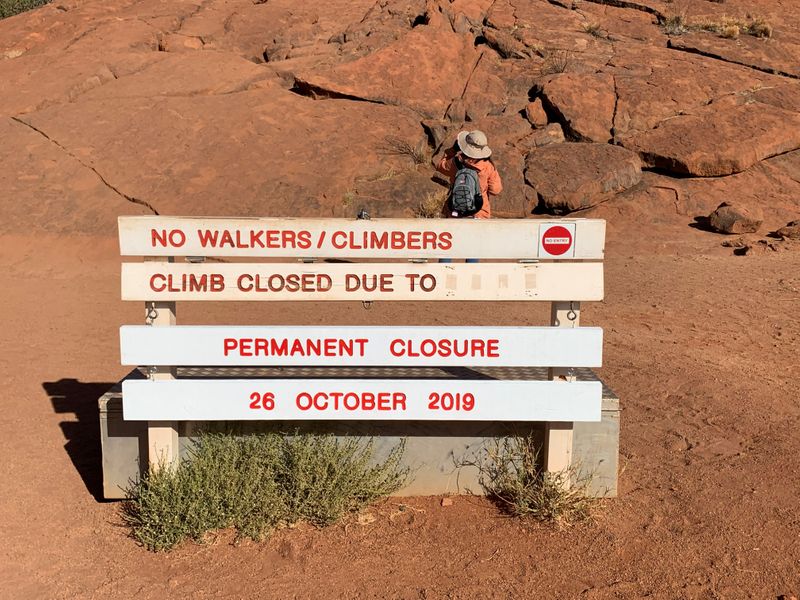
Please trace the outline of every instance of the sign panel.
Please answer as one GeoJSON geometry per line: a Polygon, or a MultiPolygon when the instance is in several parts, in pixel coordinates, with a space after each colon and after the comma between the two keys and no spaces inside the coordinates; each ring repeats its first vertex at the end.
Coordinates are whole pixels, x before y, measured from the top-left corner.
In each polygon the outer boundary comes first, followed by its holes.
{"type": "Polygon", "coordinates": [[[369,380],[347,379],[304,380],[258,379],[204,380],[127,380],[123,382],[123,416],[125,420],[175,421],[192,420],[420,420],[523,421],[601,421],[601,382],[412,380],[369,380]]]}
{"type": "Polygon", "coordinates": [[[603,259],[605,236],[605,221],[592,219],[561,219],[557,220],[515,219],[482,220],[470,219],[388,219],[380,220],[240,218],[236,219],[142,216],[119,218],[120,251],[123,256],[187,256],[391,258],[400,259],[410,258],[561,259],[603,259]],[[542,223],[562,226],[570,230],[572,238],[569,256],[541,252],[540,227],[542,223]]]}
{"type": "Polygon", "coordinates": [[[230,264],[146,262],[122,264],[122,300],[156,301],[210,300],[227,301],[260,300],[264,301],[331,300],[416,300],[423,301],[456,300],[504,301],[521,300],[562,301],[590,301],[603,299],[603,266],[601,262],[520,264],[514,263],[470,264],[431,264],[397,263],[375,264],[327,263],[311,264],[259,263],[230,264]]]}
{"type": "Polygon", "coordinates": [[[402,327],[178,326],[173,327],[121,326],[120,331],[121,363],[125,365],[249,366],[491,366],[518,367],[601,367],[603,329],[587,327],[571,328],[541,327],[402,327]]]}

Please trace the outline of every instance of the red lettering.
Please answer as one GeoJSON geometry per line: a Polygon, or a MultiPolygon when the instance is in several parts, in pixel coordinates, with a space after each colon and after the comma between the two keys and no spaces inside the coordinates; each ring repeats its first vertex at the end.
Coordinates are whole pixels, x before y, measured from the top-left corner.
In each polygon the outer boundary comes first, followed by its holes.
{"type": "Polygon", "coordinates": [[[223,342],[224,356],[228,356],[230,351],[236,349],[238,344],[236,339],[232,338],[225,338],[223,342]]]}
{"type": "Polygon", "coordinates": [[[151,276],[150,281],[150,289],[155,292],[163,292],[167,284],[163,283],[162,285],[158,286],[157,287],[155,283],[158,278],[164,283],[166,281],[166,277],[162,274],[156,273],[151,276]]]}
{"type": "Polygon", "coordinates": [[[341,231],[334,231],[331,236],[331,244],[334,248],[338,249],[342,249],[346,247],[347,243],[347,238],[345,232],[341,231]]]}
{"type": "Polygon", "coordinates": [[[399,410],[406,411],[406,400],[407,398],[405,394],[401,392],[397,392],[392,394],[393,405],[392,408],[394,410],[399,410]]]}
{"type": "Polygon", "coordinates": [[[151,229],[151,246],[156,247],[157,243],[161,245],[161,247],[167,247],[167,235],[166,230],[161,229],[160,233],[155,229],[151,229]]]}
{"type": "Polygon", "coordinates": [[[253,290],[253,276],[245,273],[239,276],[237,280],[237,287],[240,291],[244,292],[248,292],[253,290]]]}
{"type": "Polygon", "coordinates": [[[223,291],[225,287],[224,280],[224,276],[219,273],[214,273],[209,275],[209,291],[215,292],[219,292],[223,291]]]}
{"type": "Polygon", "coordinates": [[[217,241],[219,234],[219,230],[202,230],[198,229],[197,232],[201,245],[204,248],[211,244],[212,247],[216,247],[217,241]]]}
{"type": "Polygon", "coordinates": [[[443,250],[447,250],[451,249],[452,245],[452,234],[449,232],[441,232],[439,235],[439,249],[443,250]]]}
{"type": "Polygon", "coordinates": [[[229,230],[224,230],[221,237],[219,246],[221,247],[228,246],[232,248],[234,247],[234,243],[233,238],[229,230]]]}
{"type": "Polygon", "coordinates": [[[402,356],[403,352],[402,350],[404,342],[400,339],[396,339],[391,341],[390,346],[390,352],[393,356],[398,357],[402,356]],[[401,349],[400,351],[396,350],[396,345],[400,345],[401,349]]]}
{"type": "Polygon", "coordinates": [[[311,249],[312,240],[311,231],[303,230],[298,232],[297,241],[297,247],[300,249],[311,249]]]}
{"type": "Polygon", "coordinates": [[[296,400],[296,405],[300,410],[305,411],[309,410],[311,408],[313,401],[310,395],[306,392],[302,392],[297,395],[296,400]]]}

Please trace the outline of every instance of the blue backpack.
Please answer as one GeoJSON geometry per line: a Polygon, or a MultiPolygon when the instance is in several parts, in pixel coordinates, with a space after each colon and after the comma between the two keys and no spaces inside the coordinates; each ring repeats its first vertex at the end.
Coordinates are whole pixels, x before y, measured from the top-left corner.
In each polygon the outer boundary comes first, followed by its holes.
{"type": "Polygon", "coordinates": [[[448,209],[451,217],[458,218],[471,217],[481,210],[483,203],[483,199],[479,183],[478,172],[474,169],[462,163],[457,159],[454,159],[457,170],[454,181],[451,187],[448,198],[448,209]]]}

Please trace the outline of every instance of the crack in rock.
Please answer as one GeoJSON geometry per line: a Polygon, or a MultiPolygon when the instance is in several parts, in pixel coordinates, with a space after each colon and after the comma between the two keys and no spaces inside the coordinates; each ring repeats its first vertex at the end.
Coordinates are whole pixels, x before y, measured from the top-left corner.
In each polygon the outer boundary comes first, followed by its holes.
{"type": "Polygon", "coordinates": [[[724,57],[718,54],[693,47],[673,45],[670,39],[667,43],[667,48],[673,50],[690,54],[697,55],[727,63],[745,67],[756,71],[792,79],[800,80],[800,76],[773,68],[763,67],[724,57]]]}
{"type": "Polygon", "coordinates": [[[36,132],[80,164],[82,166],[92,171],[100,180],[105,186],[127,201],[134,204],[140,205],[148,209],[155,215],[159,215],[159,212],[148,202],[126,194],[113,185],[101,174],[92,166],[87,164],[54,139],[33,125],[15,116],[10,116],[12,120],[36,132]]]}
{"type": "Polygon", "coordinates": [[[584,0],[584,1],[596,4],[605,5],[618,8],[635,10],[656,16],[660,23],[666,19],[665,15],[658,10],[654,8],[625,0],[584,0]]]}

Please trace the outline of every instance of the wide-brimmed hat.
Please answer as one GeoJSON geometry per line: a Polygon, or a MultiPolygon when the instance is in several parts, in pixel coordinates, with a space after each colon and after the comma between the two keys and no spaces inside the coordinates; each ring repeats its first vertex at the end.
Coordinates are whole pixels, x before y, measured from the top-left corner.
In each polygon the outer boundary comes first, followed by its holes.
{"type": "Polygon", "coordinates": [[[488,145],[488,141],[486,136],[481,130],[475,130],[471,131],[463,131],[458,134],[457,139],[460,150],[465,156],[476,159],[482,159],[487,158],[493,153],[488,145]]]}

